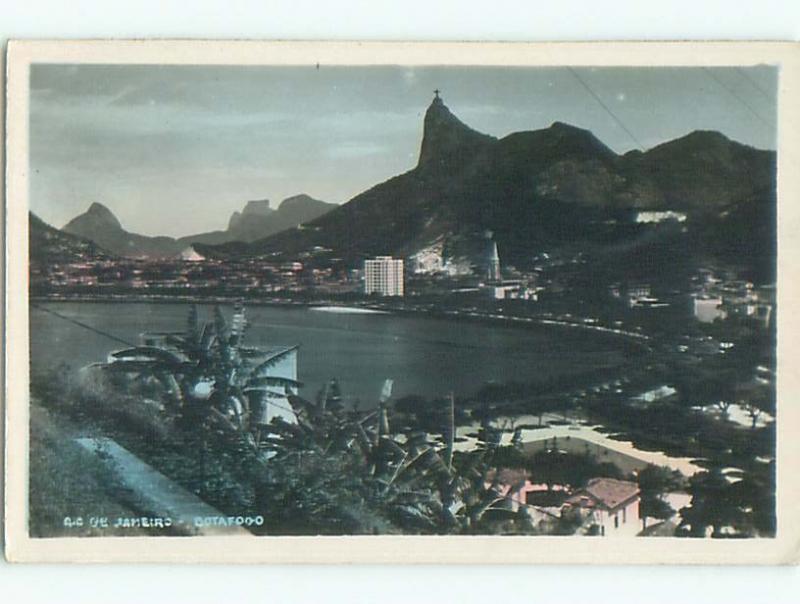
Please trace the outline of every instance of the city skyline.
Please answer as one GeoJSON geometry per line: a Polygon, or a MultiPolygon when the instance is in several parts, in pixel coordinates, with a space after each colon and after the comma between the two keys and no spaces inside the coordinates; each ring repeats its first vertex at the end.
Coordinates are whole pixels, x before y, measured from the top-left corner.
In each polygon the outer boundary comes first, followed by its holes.
{"type": "Polygon", "coordinates": [[[223,228],[230,215],[248,200],[269,198],[274,208],[282,199],[301,192],[328,202],[342,203],[376,184],[412,168],[417,162],[424,114],[436,88],[453,112],[472,128],[500,138],[515,131],[540,129],[558,120],[589,129],[617,153],[654,146],[697,129],[719,130],[734,140],[760,148],[775,148],[775,127],[777,70],[773,67],[695,68],[319,67],[105,66],[35,65],[31,77],[31,210],[58,228],[97,201],[115,212],[126,229],[143,234],[179,236],[223,228]]]}

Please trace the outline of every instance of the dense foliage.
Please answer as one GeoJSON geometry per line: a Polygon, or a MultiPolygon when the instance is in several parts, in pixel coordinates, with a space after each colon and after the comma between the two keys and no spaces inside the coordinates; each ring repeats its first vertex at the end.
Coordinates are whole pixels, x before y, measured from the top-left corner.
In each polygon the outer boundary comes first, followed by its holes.
{"type": "MultiPolygon", "coordinates": [[[[774,450],[774,424],[746,429],[696,411],[688,403],[696,398],[701,379],[688,372],[673,400],[643,408],[610,400],[602,393],[578,399],[568,396],[539,396],[520,385],[488,387],[472,400],[407,398],[395,402],[385,395],[370,412],[347,408],[335,379],[311,402],[291,393],[298,383],[270,375],[276,357],[244,345],[244,311],[238,307],[229,327],[218,308],[213,322],[201,326],[193,309],[185,331],[168,334],[168,347],[135,347],[115,353],[111,363],[75,371],[64,368],[56,375],[32,377],[33,400],[88,435],[105,434],[226,514],[261,514],[266,522],[257,530],[266,534],[373,534],[396,533],[449,534],[573,534],[582,524],[575,515],[557,513],[567,494],[580,489],[589,479],[601,476],[639,480],[642,524],[674,522],[681,536],[742,536],[775,534],[774,462],[763,463],[774,450]],[[512,437],[512,446],[500,446],[503,429],[493,419],[510,408],[541,418],[577,414],[601,419],[606,428],[634,441],[638,447],[664,450],[671,454],[704,458],[708,469],[689,480],[661,468],[646,467],[633,478],[586,452],[564,451],[555,440],[533,451],[512,437]],[[502,469],[521,470],[521,475],[550,487],[527,502],[537,508],[556,510],[554,518],[536,520],[509,497],[509,486],[496,478],[502,469]],[[478,447],[468,452],[456,452],[455,426],[479,421],[478,447]],[[278,415],[266,424],[259,410],[279,400],[291,405],[292,416],[278,415]],[[671,508],[664,495],[685,489],[692,499],[681,511],[671,508]]],[[[53,516],[42,503],[52,491],[40,478],[58,473],[41,434],[32,439],[32,464],[39,464],[32,490],[32,521],[46,527],[53,516]]],[[[96,480],[113,486],[94,497],[128,501],[124,492],[114,491],[113,480],[96,480]]],[[[768,397],[751,403],[772,412],[768,397]]],[[[730,356],[727,364],[752,362],[730,356]]],[[[62,484],[68,473],[63,472],[55,483],[62,484]]],[[[62,456],[78,466],[71,453],[62,456]]]]}

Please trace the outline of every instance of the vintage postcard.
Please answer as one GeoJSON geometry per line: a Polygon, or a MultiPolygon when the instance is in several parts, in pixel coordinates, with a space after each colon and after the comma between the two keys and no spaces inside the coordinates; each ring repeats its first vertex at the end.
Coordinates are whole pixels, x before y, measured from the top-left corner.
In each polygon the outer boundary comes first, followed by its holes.
{"type": "Polygon", "coordinates": [[[795,363],[798,238],[800,50],[782,43],[601,43],[559,44],[141,41],[10,42],[7,59],[6,402],[6,554],[14,561],[142,561],[476,563],[796,563],[800,549],[797,476],[800,386],[795,363]]]}

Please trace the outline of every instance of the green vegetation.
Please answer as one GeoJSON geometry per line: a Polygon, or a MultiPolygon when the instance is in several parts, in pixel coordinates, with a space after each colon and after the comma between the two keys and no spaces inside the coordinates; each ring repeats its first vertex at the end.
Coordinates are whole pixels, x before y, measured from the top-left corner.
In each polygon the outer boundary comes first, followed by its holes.
{"type": "MultiPolygon", "coordinates": [[[[701,459],[708,469],[686,484],[682,478],[659,468],[645,468],[638,473],[644,529],[649,518],[661,522],[680,512],[678,534],[690,536],[770,536],[775,532],[774,493],[774,425],[743,427],[694,409],[706,371],[750,367],[761,358],[739,354],[717,357],[674,382],[678,393],[669,399],[640,407],[604,391],[578,397],[574,391],[544,394],[522,384],[488,387],[472,399],[431,401],[417,397],[380,402],[376,410],[364,412],[344,407],[337,383],[328,385],[312,403],[290,393],[298,383],[271,375],[270,368],[281,358],[244,345],[244,311],[238,307],[229,327],[218,308],[214,321],[202,326],[193,310],[184,332],[166,334],[167,346],[137,347],[118,352],[112,363],[75,372],[63,369],[56,375],[32,377],[32,393],[58,421],[80,426],[82,434],[107,435],[224,513],[264,515],[265,523],[258,530],[266,534],[504,534],[575,533],[576,517],[536,523],[509,500],[508,485],[497,481],[498,470],[514,469],[551,488],[530,500],[533,505],[557,509],[564,500],[555,485],[577,490],[593,477],[628,478],[634,469],[616,458],[595,458],[590,452],[545,441],[542,448],[500,446],[501,431],[490,420],[510,411],[542,417],[553,412],[567,419],[587,417],[642,448],[701,459]],[[455,425],[480,421],[479,448],[469,452],[453,452],[455,425]],[[288,396],[296,422],[284,415],[264,422],[264,407],[288,396]],[[664,494],[688,489],[692,502],[682,510],[672,510],[664,494]]],[[[32,525],[38,535],[59,534],[54,522],[71,511],[69,499],[62,505],[52,486],[65,493],[83,492],[83,506],[130,505],[130,498],[118,492],[110,475],[84,471],[78,487],[69,468],[93,467],[68,439],[32,425],[32,525]]],[[[730,399],[766,412],[774,410],[769,396],[733,388],[730,399]]],[[[676,368],[647,363],[641,371],[667,376],[676,368]]],[[[712,398],[724,392],[712,389],[712,398]]],[[[567,388],[567,383],[546,386],[567,388]]]]}
{"type": "Polygon", "coordinates": [[[650,465],[638,473],[637,479],[640,490],[639,514],[642,520],[642,530],[647,529],[647,519],[651,518],[657,521],[664,521],[673,517],[676,512],[664,498],[665,493],[685,490],[685,480],[679,472],[671,472],[669,469],[650,465]]]}
{"type": "Polygon", "coordinates": [[[64,418],[53,419],[49,413],[34,401],[31,406],[30,469],[29,496],[29,524],[31,537],[67,537],[108,535],[112,534],[141,535],[142,531],[127,529],[122,533],[93,524],[87,513],[89,509],[93,517],[137,516],[137,511],[126,503],[121,502],[121,488],[112,471],[93,455],[82,449],[67,435],[64,418]]]}

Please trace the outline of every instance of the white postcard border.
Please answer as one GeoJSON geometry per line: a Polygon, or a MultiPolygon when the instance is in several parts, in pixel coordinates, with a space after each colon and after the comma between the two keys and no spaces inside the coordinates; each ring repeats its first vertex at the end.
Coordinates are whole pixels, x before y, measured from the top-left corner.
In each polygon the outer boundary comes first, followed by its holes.
{"type": "Polygon", "coordinates": [[[795,43],[737,42],[468,43],[184,41],[11,41],[7,58],[7,100],[5,377],[6,428],[5,521],[6,555],[9,560],[27,562],[409,563],[552,564],[788,564],[800,561],[800,480],[794,473],[800,459],[800,406],[792,400],[800,394],[800,376],[796,364],[796,336],[800,334],[800,314],[793,311],[800,298],[796,264],[800,261],[800,205],[796,201],[800,186],[800,152],[798,134],[800,123],[800,45],[795,43]],[[32,539],[27,536],[28,382],[28,100],[29,70],[31,63],[64,63],[273,65],[460,65],[703,66],[779,64],[778,243],[778,420],[777,536],[773,539],[722,540],[664,538],[613,540],[566,537],[401,536],[289,537],[112,537],[32,539]]]}

